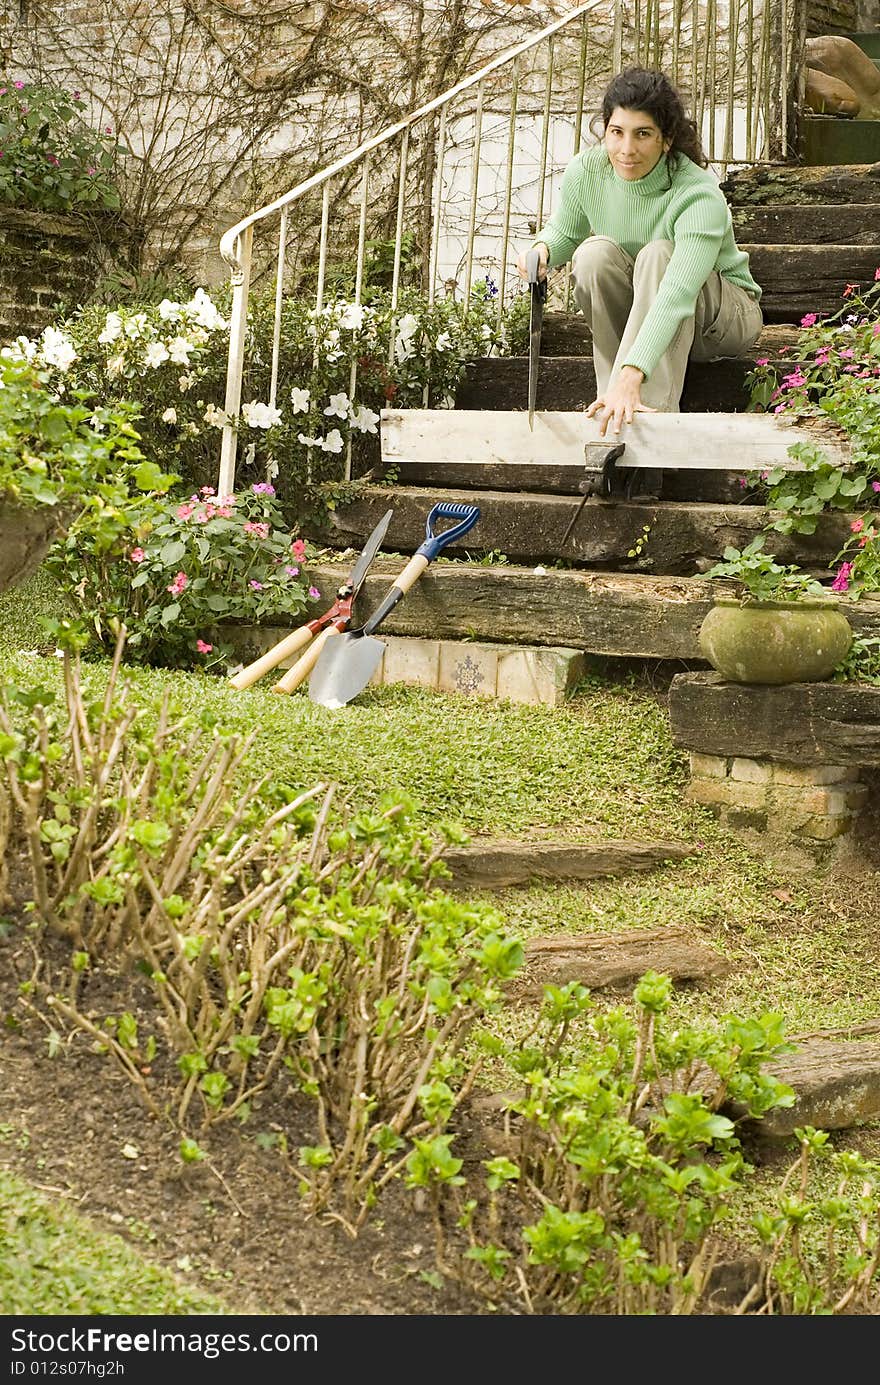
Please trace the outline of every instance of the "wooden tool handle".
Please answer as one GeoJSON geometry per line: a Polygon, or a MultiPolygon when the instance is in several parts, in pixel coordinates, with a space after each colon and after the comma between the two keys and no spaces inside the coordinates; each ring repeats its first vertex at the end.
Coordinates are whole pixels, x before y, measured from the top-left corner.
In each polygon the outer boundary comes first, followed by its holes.
{"type": "Polygon", "coordinates": [[[315,665],[328,638],[341,632],[339,625],[332,624],[319,634],[312,644],[294,665],[273,686],[272,691],[281,694],[291,693],[306,679],[315,665]]]}
{"type": "Polygon", "coordinates": [[[295,653],[312,639],[312,630],[306,625],[286,636],[269,650],[246,667],[230,677],[229,682],[237,691],[248,688],[284,659],[295,653]]]}

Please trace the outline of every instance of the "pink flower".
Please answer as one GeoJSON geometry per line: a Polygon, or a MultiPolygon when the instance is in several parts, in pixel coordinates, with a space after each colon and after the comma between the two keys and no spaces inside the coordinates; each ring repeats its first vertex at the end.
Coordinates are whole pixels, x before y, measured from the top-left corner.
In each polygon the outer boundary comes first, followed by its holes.
{"type": "Polygon", "coordinates": [[[876,480],[871,483],[873,491],[876,493],[880,493],[880,481],[876,480]]]}
{"type": "Polygon", "coordinates": [[[25,83],[21,80],[15,80],[14,85],[15,89],[19,90],[23,89],[25,83]]]}
{"type": "Polygon", "coordinates": [[[274,487],[267,481],[262,483],[257,483],[252,486],[252,492],[256,495],[262,495],[275,496],[276,492],[274,487]]]}
{"type": "Polygon", "coordinates": [[[110,136],[113,132],[112,127],[108,125],[109,126],[105,127],[105,133],[110,136]]]}
{"type": "Polygon", "coordinates": [[[95,176],[97,169],[93,166],[89,166],[87,169],[87,176],[95,176]]]}
{"type": "Polygon", "coordinates": [[[755,365],[761,367],[769,365],[769,358],[765,357],[756,358],[755,365]]]}
{"type": "Polygon", "coordinates": [[[285,566],[285,575],[291,578],[299,577],[300,567],[289,564],[285,566]]]}
{"type": "Polygon", "coordinates": [[[301,539],[297,539],[292,542],[291,547],[291,551],[294,558],[301,561],[305,558],[305,541],[301,539]]]}
{"type": "Polygon", "coordinates": [[[802,317],[800,324],[801,328],[807,328],[813,326],[817,320],[817,314],[813,313],[808,313],[802,317]]]}
{"type": "Polygon", "coordinates": [[[171,584],[165,589],[175,596],[179,596],[184,590],[188,584],[188,578],[184,571],[179,571],[176,575],[171,584]]]}
{"type": "Polygon", "coordinates": [[[739,487],[745,489],[747,486],[747,479],[744,477],[740,477],[738,481],[739,487]]]}
{"type": "Polygon", "coordinates": [[[213,496],[215,492],[214,488],[209,486],[203,486],[200,492],[202,495],[209,496],[213,496]]]}
{"type": "Polygon", "coordinates": [[[828,348],[823,348],[815,354],[815,363],[820,366],[826,364],[829,359],[830,353],[828,348]]]}
{"type": "Polygon", "coordinates": [[[842,293],[842,297],[846,298],[852,295],[852,294],[858,287],[858,285],[854,283],[847,283],[842,293]]]}
{"type": "Polygon", "coordinates": [[[783,377],[783,382],[787,389],[792,389],[797,388],[806,384],[806,377],[799,369],[783,377]]]}
{"type": "Polygon", "coordinates": [[[312,599],[316,599],[320,597],[320,590],[313,586],[310,586],[308,590],[308,594],[312,599]]]}
{"type": "Polygon", "coordinates": [[[268,523],[246,521],[243,526],[243,531],[248,534],[260,539],[264,540],[268,537],[270,527],[268,523]]]}
{"type": "Polygon", "coordinates": [[[853,571],[854,564],[850,562],[843,562],[830,588],[832,591],[840,593],[845,592],[849,589],[851,575],[853,571]]]}
{"type": "Polygon", "coordinates": [[[855,353],[853,348],[847,347],[848,348],[843,348],[839,351],[839,355],[843,358],[849,359],[853,358],[855,353]]]}
{"type": "Polygon", "coordinates": [[[191,503],[183,503],[176,509],[176,517],[181,520],[188,520],[193,513],[194,507],[191,503]]]}
{"type": "Polygon", "coordinates": [[[880,280],[880,266],[875,271],[874,277],[875,281],[880,280]]]}
{"type": "Polygon", "coordinates": [[[199,638],[196,642],[196,649],[199,653],[206,654],[212,652],[213,646],[199,638]]]}
{"type": "Polygon", "coordinates": [[[864,521],[860,517],[850,522],[850,530],[854,533],[860,533],[864,526],[864,521]]]}
{"type": "Polygon", "coordinates": [[[263,584],[259,581],[255,579],[250,579],[249,585],[253,590],[258,591],[263,590],[263,584]]]}
{"type": "Polygon", "coordinates": [[[138,564],[144,561],[146,557],[145,551],[139,547],[134,547],[129,554],[129,560],[134,563],[138,564]]]}

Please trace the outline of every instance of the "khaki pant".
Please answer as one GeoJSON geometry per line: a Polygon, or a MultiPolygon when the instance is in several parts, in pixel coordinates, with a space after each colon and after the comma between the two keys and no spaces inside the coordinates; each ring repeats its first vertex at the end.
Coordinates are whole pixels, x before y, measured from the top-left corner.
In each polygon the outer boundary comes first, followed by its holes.
{"type": "MultiPolygon", "coordinates": [[[[609,237],[594,236],[581,243],[572,259],[573,296],[591,327],[598,398],[603,395],[625,361],[659,288],[674,248],[672,241],[662,240],[647,243],[634,259],[609,237]]],[[[643,403],[665,412],[678,412],[688,360],[704,361],[739,355],[753,345],[764,326],[760,306],[750,294],[713,271],[698,294],[694,316],[683,321],[666,351],[640,389],[643,403]]]]}

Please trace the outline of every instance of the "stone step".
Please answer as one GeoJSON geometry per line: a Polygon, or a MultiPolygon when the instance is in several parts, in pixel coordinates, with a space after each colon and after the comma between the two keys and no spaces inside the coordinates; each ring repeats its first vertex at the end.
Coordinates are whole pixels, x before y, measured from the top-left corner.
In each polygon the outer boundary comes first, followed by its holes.
{"type": "MultiPolygon", "coordinates": [[[[382,635],[414,636],[444,640],[464,639],[534,646],[563,646],[602,655],[702,662],[697,635],[715,594],[733,591],[733,584],[696,577],[660,577],[641,572],[603,572],[561,568],[536,573],[532,568],[510,565],[487,566],[440,560],[433,563],[381,625],[382,635]]],[[[356,602],[354,624],[362,622],[377,605],[405,561],[382,555],[374,561],[356,602]]],[[[225,627],[224,638],[233,635],[245,664],[283,638],[289,631],[281,627],[225,627]]],[[[318,614],[329,607],[355,556],[351,553],[342,561],[309,565],[309,576],[323,595],[314,609],[318,614]]],[[[844,607],[855,633],[863,638],[880,638],[880,599],[863,598],[844,607]]]]}
{"type": "Polygon", "coordinates": [[[713,671],[681,673],[671,681],[668,704],[673,743],[693,753],[715,757],[745,757],[802,766],[824,765],[866,767],[880,766],[880,687],[859,683],[818,682],[775,686],[738,684],[726,681],[713,671]]]}
{"type": "Polygon", "coordinates": [[[647,971],[656,971],[676,982],[707,983],[724,976],[732,969],[732,964],[714,949],[692,938],[684,928],[669,927],[655,930],[635,930],[612,934],[587,934],[565,937],[552,936],[527,939],[525,946],[525,961],[521,972],[505,990],[510,1001],[532,1003],[541,1000],[545,985],[561,986],[574,981],[590,989],[632,989],[647,971]]]}
{"type": "MultiPolygon", "coordinates": [[[[592,341],[589,326],[581,313],[574,311],[546,310],[543,318],[541,344],[542,357],[591,357],[592,341]]],[[[760,356],[775,360],[796,346],[799,335],[798,326],[790,324],[766,324],[753,348],[735,361],[748,362],[749,366],[760,356]]],[[[710,363],[719,370],[730,364],[731,357],[722,362],[710,363]]],[[[522,357],[504,358],[491,357],[482,359],[489,361],[501,359],[527,359],[527,351],[522,357]]]]}
{"type": "Polygon", "coordinates": [[[596,843],[481,840],[465,847],[447,849],[442,859],[452,872],[450,887],[458,889],[500,889],[537,880],[588,880],[654,869],[670,861],[682,861],[695,854],[692,846],[675,842],[644,843],[635,841],[608,839],[596,843]]]}
{"type": "MultiPolygon", "coordinates": [[[[856,283],[865,288],[873,284],[875,271],[880,263],[880,250],[877,245],[824,244],[777,245],[744,243],[740,246],[749,256],[751,273],[764,290],[760,305],[767,323],[799,322],[805,314],[813,312],[822,316],[834,313],[844,307],[843,292],[848,283],[856,283]]],[[[879,135],[880,122],[876,122],[879,135]]]]}
{"type": "Polygon", "coordinates": [[[750,205],[764,206],[824,202],[839,205],[880,203],[880,162],[857,164],[802,165],[765,163],[731,169],[720,185],[731,208],[750,205]]]}
{"type": "MultiPolygon", "coordinates": [[[[552,563],[561,556],[562,541],[580,501],[572,496],[450,488],[368,485],[349,504],[339,506],[330,514],[330,543],[335,547],[360,547],[391,503],[394,510],[386,538],[386,549],[413,554],[424,540],[425,522],[430,506],[440,498],[481,507],[479,523],[464,539],[444,552],[472,559],[498,553],[517,563],[552,563]]],[[[733,506],[671,502],[608,502],[588,498],[565,544],[565,564],[616,567],[650,563],[654,575],[695,575],[702,560],[719,561],[727,545],[742,548],[763,530],[769,514],[765,507],[750,505],[733,506]]],[[[781,561],[826,568],[850,535],[849,520],[844,513],[822,514],[814,535],[774,536],[773,550],[781,561]]]]}

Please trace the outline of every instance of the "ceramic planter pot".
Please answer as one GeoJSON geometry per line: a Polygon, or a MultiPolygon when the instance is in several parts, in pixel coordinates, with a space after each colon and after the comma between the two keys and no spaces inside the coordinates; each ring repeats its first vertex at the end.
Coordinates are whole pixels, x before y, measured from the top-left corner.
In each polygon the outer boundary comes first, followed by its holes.
{"type": "Polygon", "coordinates": [[[744,604],[732,597],[718,598],[704,619],[699,634],[699,645],[704,658],[726,679],[739,683],[774,684],[821,681],[827,678],[849,649],[853,636],[852,628],[836,603],[822,599],[800,599],[792,601],[751,601],[744,604]]]}

